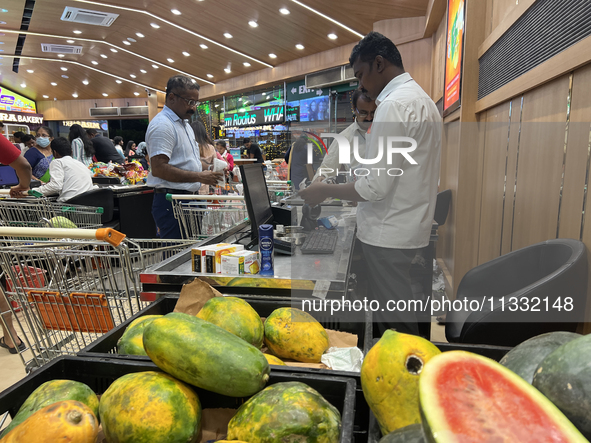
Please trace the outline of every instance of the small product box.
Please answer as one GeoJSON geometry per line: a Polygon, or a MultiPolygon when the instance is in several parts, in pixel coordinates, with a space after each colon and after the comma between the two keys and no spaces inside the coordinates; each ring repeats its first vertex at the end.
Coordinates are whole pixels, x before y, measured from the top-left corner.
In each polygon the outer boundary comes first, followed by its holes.
{"type": "Polygon", "coordinates": [[[221,273],[224,274],[234,275],[249,274],[258,274],[260,266],[259,252],[253,251],[239,251],[233,253],[222,255],[222,260],[221,273]]]}
{"type": "Polygon", "coordinates": [[[222,260],[222,256],[231,253],[244,250],[244,246],[237,244],[228,244],[230,245],[225,245],[214,248],[208,249],[205,252],[202,263],[202,272],[212,274],[222,274],[222,265],[221,267],[222,260]]]}
{"type": "Polygon", "coordinates": [[[192,271],[198,273],[205,272],[203,266],[203,259],[205,256],[205,251],[209,249],[230,245],[229,243],[222,243],[218,244],[197,247],[192,249],[191,255],[192,271]]]}

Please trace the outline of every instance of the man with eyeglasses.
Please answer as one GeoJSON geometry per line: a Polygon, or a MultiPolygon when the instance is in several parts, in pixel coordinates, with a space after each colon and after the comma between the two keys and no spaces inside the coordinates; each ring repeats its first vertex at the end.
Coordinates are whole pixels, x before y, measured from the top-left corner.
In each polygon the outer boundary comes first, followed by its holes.
{"type": "Polygon", "coordinates": [[[339,165],[338,158],[338,143],[335,139],[329,147],[327,155],[324,158],[314,177],[313,181],[321,181],[327,178],[337,176],[338,171],[338,177],[345,177],[348,179],[342,181],[353,181],[355,176],[351,173],[361,165],[355,159],[353,151],[355,145],[354,141],[356,138],[358,145],[358,153],[360,158],[364,158],[366,149],[366,134],[373,120],[376,107],[375,101],[369,98],[359,89],[354,91],[352,98],[352,103],[354,110],[355,121],[338,135],[344,136],[349,142],[351,150],[351,165],[339,165]]]}
{"type": "Polygon", "coordinates": [[[215,185],[223,178],[223,172],[202,171],[199,150],[193,131],[187,120],[194,114],[199,103],[199,85],[188,77],[181,75],[170,77],[167,84],[165,105],[162,111],[150,121],[146,135],[146,142],[152,168],[147,180],[148,186],[154,187],[155,193],[152,208],[152,214],[156,224],[159,238],[181,239],[180,225],[174,216],[171,202],[166,200],[166,194],[196,194],[202,184],[215,185]]]}

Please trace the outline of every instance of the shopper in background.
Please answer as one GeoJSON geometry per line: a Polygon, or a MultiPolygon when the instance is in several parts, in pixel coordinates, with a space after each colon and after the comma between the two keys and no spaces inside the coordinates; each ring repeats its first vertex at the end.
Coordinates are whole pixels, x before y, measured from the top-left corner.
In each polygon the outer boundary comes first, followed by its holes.
{"type": "Polygon", "coordinates": [[[256,163],[264,163],[264,157],[262,152],[258,144],[254,143],[248,138],[243,138],[243,144],[247,151],[250,159],[256,159],[256,163]]]}
{"type": "Polygon", "coordinates": [[[299,190],[303,182],[312,178],[314,174],[313,173],[312,165],[307,164],[307,139],[302,131],[298,130],[292,130],[292,139],[296,138],[286,153],[284,158],[288,166],[288,175],[287,179],[292,182],[295,190],[299,190]]]}
{"type": "Polygon", "coordinates": [[[139,161],[142,166],[144,170],[148,171],[149,169],[149,164],[147,152],[147,146],[145,142],[140,142],[137,148],[136,153],[137,160],[139,161]]]}
{"type": "Polygon", "coordinates": [[[151,120],[146,135],[146,142],[150,159],[151,171],[148,176],[147,185],[155,188],[152,211],[160,238],[181,239],[181,234],[178,222],[174,217],[172,205],[166,198],[166,194],[195,194],[202,184],[214,185],[223,178],[223,172],[203,171],[199,155],[199,151],[193,130],[186,120],[193,116],[199,103],[199,85],[187,76],[177,75],[170,78],[167,83],[165,105],[162,111],[151,120]]]}
{"type": "Polygon", "coordinates": [[[314,177],[314,181],[320,181],[329,177],[335,177],[338,169],[340,177],[346,177],[346,181],[354,181],[355,177],[353,171],[360,166],[354,155],[355,140],[357,140],[358,152],[359,158],[365,158],[366,150],[366,134],[373,120],[376,107],[375,101],[366,97],[360,89],[354,91],[352,98],[353,112],[356,119],[352,124],[339,134],[347,139],[349,143],[351,151],[350,156],[351,160],[351,164],[345,165],[340,165],[339,160],[338,143],[335,139],[329,146],[328,151],[323,160],[314,177]]]}
{"type": "Polygon", "coordinates": [[[20,131],[18,131],[13,134],[14,144],[20,149],[22,153],[26,152],[27,148],[22,140],[25,134],[20,131]]]}
{"type": "MultiPolygon", "coordinates": [[[[202,170],[212,170],[214,167],[214,159],[218,159],[225,162],[227,164],[219,152],[215,149],[214,144],[203,123],[199,120],[195,120],[190,124],[195,134],[195,139],[199,147],[200,159],[202,167],[202,170]]],[[[211,193],[210,185],[202,185],[198,192],[201,195],[207,195],[211,193]]]]}
{"type": "Polygon", "coordinates": [[[123,146],[123,138],[120,136],[115,136],[113,140],[114,146],[117,151],[123,159],[123,162],[120,163],[124,163],[126,158],[125,152],[123,146]]]}
{"type": "Polygon", "coordinates": [[[49,182],[50,177],[49,166],[53,158],[52,152],[50,147],[50,143],[53,138],[53,132],[49,127],[41,126],[37,131],[37,137],[35,137],[35,142],[34,147],[30,147],[24,155],[31,165],[33,177],[45,183],[49,182]]]}
{"type": "Polygon", "coordinates": [[[223,140],[216,142],[216,149],[223,159],[227,162],[229,167],[229,171],[233,171],[235,165],[233,156],[228,151],[226,146],[226,142],[223,140]]]}
{"type": "Polygon", "coordinates": [[[70,127],[68,138],[72,148],[72,158],[81,162],[86,166],[89,166],[93,162],[93,158],[95,151],[93,147],[93,143],[84,129],[79,124],[75,124],[70,127]]]}
{"type": "Polygon", "coordinates": [[[21,139],[22,141],[25,145],[25,152],[29,149],[35,146],[36,141],[35,137],[31,134],[25,134],[21,139]]]}
{"type": "Polygon", "coordinates": [[[95,151],[95,157],[98,162],[108,163],[111,162],[121,164],[125,163],[124,157],[120,155],[110,140],[104,137],[95,129],[91,128],[85,130],[91,140],[95,151]]]}
{"type": "Polygon", "coordinates": [[[130,140],[127,144],[124,152],[125,154],[125,158],[128,159],[129,159],[129,157],[135,156],[136,144],[134,141],[130,140]]]}
{"type": "Polygon", "coordinates": [[[51,148],[55,159],[51,163],[50,168],[51,180],[46,184],[36,189],[45,196],[59,194],[57,202],[65,202],[85,192],[92,190],[93,186],[92,181],[92,175],[89,169],[81,162],[72,158],[72,149],[68,140],[63,137],[59,137],[51,142],[51,148]]]}
{"type": "MultiPolygon", "coordinates": [[[[366,159],[378,158],[380,149],[390,136],[411,137],[416,143],[416,149],[410,153],[414,164],[401,154],[383,155],[377,163],[371,165],[374,171],[352,183],[340,185],[315,183],[299,194],[309,205],[316,205],[329,197],[360,202],[357,211],[357,236],[361,243],[369,274],[370,291],[384,307],[390,299],[410,301],[414,298],[410,280],[410,265],[418,249],[428,245],[435,207],[440,161],[442,119],[433,101],[404,69],[400,54],[393,42],[379,33],[371,32],[353,48],[350,58],[350,63],[363,91],[376,102],[377,107],[366,145],[366,159]],[[382,173],[393,169],[394,174],[382,173]],[[380,175],[374,170],[382,170],[380,175]]],[[[419,331],[416,313],[409,309],[403,312],[374,311],[374,324],[378,337],[391,327],[398,331],[418,335],[419,331]]]]}

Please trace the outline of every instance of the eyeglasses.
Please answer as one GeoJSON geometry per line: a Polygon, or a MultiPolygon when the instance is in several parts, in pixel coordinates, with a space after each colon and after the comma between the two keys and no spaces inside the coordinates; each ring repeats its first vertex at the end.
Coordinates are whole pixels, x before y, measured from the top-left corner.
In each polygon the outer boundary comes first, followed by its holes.
{"type": "Polygon", "coordinates": [[[191,107],[195,106],[195,107],[199,106],[201,102],[193,100],[187,99],[173,92],[172,92],[174,95],[182,99],[191,107]]]}
{"type": "Polygon", "coordinates": [[[374,111],[366,112],[368,111],[359,111],[357,108],[356,111],[357,115],[363,118],[366,118],[371,115],[373,116],[374,115],[374,111]]]}

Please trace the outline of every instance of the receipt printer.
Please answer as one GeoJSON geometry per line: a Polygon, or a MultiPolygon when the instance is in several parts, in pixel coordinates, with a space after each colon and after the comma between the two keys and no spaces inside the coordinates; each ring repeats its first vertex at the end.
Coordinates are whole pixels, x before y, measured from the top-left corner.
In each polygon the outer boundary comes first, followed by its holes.
{"type": "Polygon", "coordinates": [[[289,205],[282,205],[272,206],[272,212],[274,223],[275,225],[279,225],[292,226],[297,225],[297,207],[289,205]]]}

